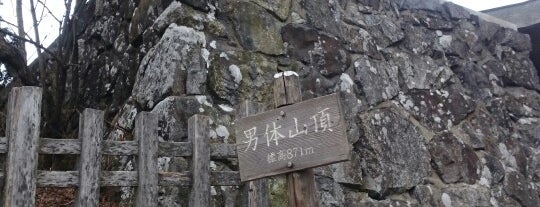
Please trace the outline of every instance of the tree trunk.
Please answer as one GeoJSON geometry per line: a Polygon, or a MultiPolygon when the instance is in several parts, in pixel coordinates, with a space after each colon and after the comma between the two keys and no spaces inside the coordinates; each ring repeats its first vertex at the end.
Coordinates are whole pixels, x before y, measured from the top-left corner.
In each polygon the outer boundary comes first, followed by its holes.
{"type": "MultiPolygon", "coordinates": [[[[18,33],[19,37],[23,38],[23,40],[25,36],[24,25],[22,9],[22,0],[17,0],[16,3],[16,9],[17,21],[18,33]]],[[[23,54],[24,61],[26,64],[26,56],[25,43],[22,41],[20,41],[18,46],[21,51],[22,55],[23,54]]]]}

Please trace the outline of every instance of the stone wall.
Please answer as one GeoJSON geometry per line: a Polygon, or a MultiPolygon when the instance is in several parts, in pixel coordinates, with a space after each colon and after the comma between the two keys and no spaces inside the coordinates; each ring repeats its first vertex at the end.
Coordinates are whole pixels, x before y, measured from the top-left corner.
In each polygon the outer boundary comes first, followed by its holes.
{"type": "MultiPolygon", "coordinates": [[[[82,105],[106,109],[111,118],[110,139],[130,139],[135,115],[140,111],[151,111],[160,115],[160,139],[181,141],[186,139],[187,118],[195,113],[212,116],[212,142],[235,143],[233,124],[236,117],[234,107],[242,100],[252,100],[272,107],[272,83],[275,72],[293,70],[301,76],[303,100],[336,92],[340,92],[346,115],[349,141],[353,150],[352,161],[316,168],[316,179],[321,206],[537,206],[540,202],[540,88],[539,77],[528,55],[531,48],[528,36],[483,20],[454,4],[430,0],[152,0],[101,1],[88,1],[86,8],[95,13],[85,17],[77,40],[81,67],[77,81],[81,100],[88,100],[82,105]]],[[[233,206],[239,203],[238,188],[213,188],[215,206],[233,206]]],[[[185,189],[162,189],[160,201],[165,206],[183,206],[186,202],[176,195],[186,195],[185,189]]],[[[178,171],[187,169],[187,161],[179,158],[159,158],[163,170],[178,171]]],[[[237,169],[236,160],[213,161],[212,168],[237,169]]],[[[134,167],[127,158],[122,160],[124,169],[134,167]]],[[[283,195],[276,183],[272,190],[274,195],[283,195]]],[[[129,198],[130,189],[124,189],[123,197],[129,198]]],[[[277,196],[273,196],[275,202],[281,202],[277,196]]]]}

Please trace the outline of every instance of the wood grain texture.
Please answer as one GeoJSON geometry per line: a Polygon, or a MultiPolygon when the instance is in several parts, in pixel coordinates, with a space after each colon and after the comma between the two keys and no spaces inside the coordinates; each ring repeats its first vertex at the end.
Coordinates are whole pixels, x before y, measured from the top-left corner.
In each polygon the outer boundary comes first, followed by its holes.
{"type": "Polygon", "coordinates": [[[318,201],[316,196],[317,194],[315,183],[314,173],[312,168],[294,172],[287,174],[287,182],[289,197],[289,202],[291,207],[314,207],[318,206],[318,201]]]}
{"type": "MultiPolygon", "coordinates": [[[[37,187],[70,187],[79,185],[79,171],[37,171],[37,187]]],[[[100,174],[100,180],[99,182],[101,187],[136,186],[138,185],[137,180],[137,171],[102,171],[100,174]]],[[[158,172],[159,186],[191,186],[191,172],[158,172]]],[[[216,171],[210,173],[210,181],[212,186],[236,186],[241,185],[239,171],[216,171]]],[[[0,172],[0,179],[4,179],[4,172],[0,172]]]]}
{"type": "Polygon", "coordinates": [[[85,109],[80,117],[79,124],[79,139],[81,139],[81,149],[79,161],[79,185],[78,194],[76,202],[76,206],[83,207],[94,207],[98,206],[99,200],[99,183],[101,160],[101,144],[104,128],[104,112],[99,110],[91,109],[85,109]]]}
{"type": "MultiPolygon", "coordinates": [[[[292,207],[318,207],[318,201],[316,195],[316,189],[313,168],[308,168],[300,171],[292,172],[287,175],[287,182],[289,197],[289,205],[292,207]]],[[[280,97],[274,97],[277,99],[286,99],[287,104],[294,104],[300,102],[302,98],[299,78],[290,77],[288,78],[283,74],[284,89],[274,87],[274,93],[283,93],[279,90],[285,90],[286,96],[280,97]]],[[[344,119],[342,115],[341,105],[339,101],[339,97],[335,93],[334,100],[338,100],[332,103],[328,108],[333,105],[335,107],[337,106],[339,117],[335,118],[334,122],[338,123],[338,128],[332,128],[332,121],[329,121],[331,129],[340,130],[340,134],[337,134],[338,143],[338,148],[322,148],[322,150],[326,150],[326,152],[332,152],[339,151],[343,149],[349,149],[346,144],[348,144],[345,133],[344,119]],[[346,145],[344,147],[340,145],[346,145]]],[[[310,101],[315,105],[323,105],[327,100],[321,100],[322,98],[310,101]]],[[[342,155],[331,155],[338,161],[342,159],[342,155]]],[[[282,107],[284,105],[277,105],[278,102],[284,102],[282,101],[275,101],[275,108],[282,107]]],[[[274,83],[282,81],[275,78],[274,83]]],[[[323,106],[319,108],[325,109],[327,107],[323,106]]],[[[295,105],[299,107],[300,103],[295,105]]],[[[348,160],[348,151],[346,156],[348,160]]],[[[295,130],[298,131],[297,125],[295,130]]],[[[315,126],[316,131],[318,126],[315,126]]],[[[327,136],[331,139],[333,137],[327,136]]]]}
{"type": "Polygon", "coordinates": [[[191,185],[191,176],[189,172],[160,172],[159,175],[159,185],[162,186],[187,186],[191,185]]]}
{"type": "Polygon", "coordinates": [[[146,112],[142,112],[137,115],[135,122],[135,139],[138,140],[139,149],[138,158],[138,184],[136,198],[136,206],[140,207],[153,206],[157,206],[158,190],[158,135],[157,131],[158,127],[158,120],[157,115],[146,112]]]}
{"type": "MultiPolygon", "coordinates": [[[[270,199],[268,189],[268,182],[266,178],[261,178],[244,184],[241,188],[242,193],[244,198],[247,198],[247,200],[243,199],[241,203],[245,203],[250,207],[270,207],[270,199]]],[[[263,104],[251,101],[244,101],[238,105],[237,109],[238,117],[246,117],[250,115],[254,115],[264,111],[264,106],[263,104]]]]}
{"type": "MultiPolygon", "coordinates": [[[[80,154],[81,141],[78,139],[64,139],[40,138],[39,154],[80,154]]],[[[124,141],[102,140],[102,155],[126,156],[138,154],[138,141],[124,141]]],[[[174,157],[188,157],[192,156],[192,142],[159,142],[158,154],[161,156],[174,157]]],[[[212,159],[218,159],[237,158],[236,145],[232,144],[211,144],[210,147],[211,155],[212,159]]],[[[6,137],[0,137],[0,154],[7,153],[8,143],[6,137]]]]}
{"type": "Polygon", "coordinates": [[[338,93],[326,96],[320,97],[268,111],[252,116],[245,117],[237,120],[235,129],[237,140],[237,149],[242,180],[245,181],[319,166],[347,160],[349,159],[349,150],[344,121],[338,93]],[[253,137],[253,141],[249,142],[249,137],[253,137]],[[288,167],[289,161],[293,166],[288,167]]]}
{"type": "Polygon", "coordinates": [[[288,75],[282,72],[277,75],[274,81],[273,85],[274,101],[274,105],[276,108],[282,106],[294,104],[302,101],[302,97],[299,78],[296,73],[292,73],[288,75]]]}
{"type": "Polygon", "coordinates": [[[38,171],[37,176],[37,185],[40,187],[73,187],[78,186],[79,178],[79,172],[77,171],[38,171]]]}
{"type": "Polygon", "coordinates": [[[0,137],[0,153],[7,153],[8,146],[8,142],[7,137],[0,137]]]}
{"type": "Polygon", "coordinates": [[[287,102],[285,86],[285,82],[283,80],[283,73],[281,73],[281,76],[280,76],[274,80],[273,87],[274,106],[278,107],[281,106],[288,105],[287,102]]]}
{"type": "Polygon", "coordinates": [[[138,181],[137,172],[135,171],[104,171],[100,172],[100,181],[99,179],[100,186],[136,186],[138,185],[138,181]]]}
{"type": "Polygon", "coordinates": [[[78,139],[57,139],[45,138],[41,138],[40,140],[39,153],[42,154],[78,154],[80,153],[81,141],[78,139]]]}
{"type": "Polygon", "coordinates": [[[193,151],[192,146],[193,148],[193,144],[190,142],[160,142],[159,145],[159,153],[158,151],[159,156],[176,157],[182,157],[191,156],[193,151]]]}
{"type": "Polygon", "coordinates": [[[104,140],[102,143],[102,154],[105,155],[123,156],[132,155],[137,155],[138,151],[138,147],[139,145],[137,141],[122,141],[104,140]]]}
{"type": "Polygon", "coordinates": [[[200,115],[194,115],[188,119],[188,138],[193,144],[192,169],[192,187],[189,204],[193,207],[206,207],[210,205],[210,168],[209,170],[210,162],[210,149],[208,131],[209,133],[209,117],[200,115]]]}
{"type": "Polygon", "coordinates": [[[6,176],[4,190],[4,206],[35,206],[36,173],[38,154],[38,147],[41,117],[41,108],[42,92],[40,88],[34,87],[20,87],[18,88],[13,88],[9,96],[7,108],[6,135],[9,141],[9,150],[7,156],[7,161],[6,176]]]}

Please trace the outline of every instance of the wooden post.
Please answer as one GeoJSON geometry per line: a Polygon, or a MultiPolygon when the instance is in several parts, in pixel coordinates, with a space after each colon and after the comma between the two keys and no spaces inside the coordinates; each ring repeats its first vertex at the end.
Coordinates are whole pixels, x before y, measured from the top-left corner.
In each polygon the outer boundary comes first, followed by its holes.
{"type": "Polygon", "coordinates": [[[158,198],[158,138],[157,134],[158,124],[158,120],[157,115],[146,112],[142,112],[136,117],[135,124],[135,139],[137,139],[139,144],[138,161],[138,182],[136,202],[136,207],[158,206],[157,196],[158,198]]]}
{"type": "Polygon", "coordinates": [[[8,207],[13,206],[35,206],[36,173],[38,154],[39,138],[40,130],[39,132],[41,118],[40,116],[41,110],[42,92],[40,88],[36,87],[20,87],[18,88],[13,88],[9,96],[7,108],[8,108],[6,128],[6,133],[9,144],[7,159],[7,165],[4,194],[4,206],[8,207]]]}
{"type": "Polygon", "coordinates": [[[81,115],[79,121],[79,139],[81,139],[81,150],[79,162],[79,183],[78,194],[76,202],[76,206],[81,207],[97,207],[99,203],[99,180],[101,160],[101,145],[104,128],[103,124],[104,122],[104,112],[99,110],[91,109],[85,109],[81,115]]]}
{"type": "MultiPolygon", "coordinates": [[[[268,180],[265,178],[256,180],[246,183],[242,188],[242,195],[247,198],[247,202],[242,201],[244,206],[246,202],[248,207],[270,207],[270,201],[268,189],[268,180]]],[[[256,114],[264,111],[264,105],[262,104],[250,101],[243,101],[237,108],[237,112],[238,118],[246,117],[250,115],[256,114]]]]}
{"type": "Polygon", "coordinates": [[[191,173],[192,181],[192,190],[190,196],[189,206],[194,207],[205,207],[210,206],[210,174],[209,170],[210,162],[210,148],[208,132],[209,132],[209,117],[201,115],[194,115],[188,119],[188,138],[193,144],[192,169],[191,173]]]}
{"type": "MultiPolygon", "coordinates": [[[[287,174],[287,181],[289,196],[289,202],[292,207],[315,207],[319,205],[316,197],[316,190],[313,169],[307,169],[287,174]]],[[[275,75],[273,90],[274,94],[274,102],[276,108],[296,103],[302,100],[299,78],[297,74],[291,71],[286,71],[275,75]]]]}

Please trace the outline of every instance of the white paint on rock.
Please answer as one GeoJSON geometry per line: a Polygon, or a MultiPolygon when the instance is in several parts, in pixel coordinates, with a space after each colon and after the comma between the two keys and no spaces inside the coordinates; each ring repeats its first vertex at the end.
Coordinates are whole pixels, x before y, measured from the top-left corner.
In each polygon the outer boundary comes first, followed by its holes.
{"type": "Polygon", "coordinates": [[[294,75],[298,77],[299,76],[298,73],[297,73],[293,71],[286,71],[284,72],[276,73],[274,76],[274,78],[279,78],[283,76],[290,76],[294,75]]]}
{"type": "Polygon", "coordinates": [[[225,126],[221,125],[218,125],[218,126],[215,131],[216,131],[216,133],[218,137],[223,137],[224,139],[224,141],[226,144],[230,135],[229,131],[228,130],[225,126]]]}
{"type": "Polygon", "coordinates": [[[216,139],[217,138],[217,134],[216,131],[211,129],[209,133],[209,137],[212,139],[216,139]]]}
{"type": "Polygon", "coordinates": [[[226,58],[224,59],[229,60],[229,58],[227,54],[223,52],[221,52],[220,55],[221,58],[226,58]]]}
{"type": "Polygon", "coordinates": [[[229,66],[229,71],[233,77],[234,78],[234,82],[237,82],[235,83],[240,84],[240,81],[241,83],[243,77],[242,76],[241,71],[239,67],[233,64],[229,66]]]}
{"type": "Polygon", "coordinates": [[[224,104],[220,104],[218,105],[221,109],[222,110],[226,112],[232,112],[234,110],[231,106],[224,104]]]}
{"type": "Polygon", "coordinates": [[[342,92],[343,91],[349,93],[351,93],[354,83],[350,76],[346,73],[342,73],[342,75],[340,77],[341,82],[340,87],[342,92]]]}
{"type": "Polygon", "coordinates": [[[211,63],[209,58],[210,52],[205,48],[203,48],[201,52],[201,55],[204,60],[206,63],[206,67],[209,68],[211,63]]]}
{"type": "Polygon", "coordinates": [[[212,104],[207,101],[207,97],[203,95],[196,95],[195,97],[197,100],[199,104],[203,104],[207,106],[212,107],[212,104]]]}
{"type": "Polygon", "coordinates": [[[450,196],[446,193],[443,193],[441,197],[441,199],[443,203],[444,206],[447,207],[452,207],[452,204],[450,196]]]}

